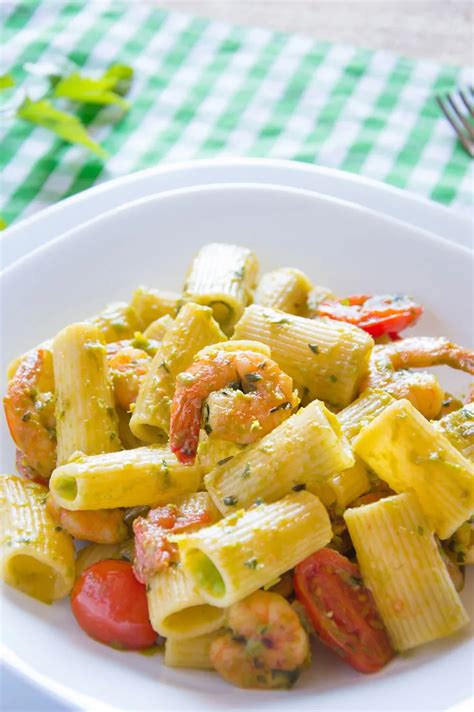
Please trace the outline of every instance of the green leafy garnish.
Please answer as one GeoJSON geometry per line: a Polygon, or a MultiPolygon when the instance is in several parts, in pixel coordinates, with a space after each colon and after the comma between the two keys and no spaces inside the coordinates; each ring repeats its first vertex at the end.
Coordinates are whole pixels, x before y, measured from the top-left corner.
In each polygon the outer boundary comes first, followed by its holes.
{"type": "Polygon", "coordinates": [[[53,96],[60,98],[66,98],[75,101],[86,103],[105,105],[116,104],[127,110],[130,104],[119,94],[113,91],[119,80],[120,79],[112,74],[105,73],[102,77],[97,79],[83,76],[76,72],[59,80],[54,87],[53,96]]]}
{"type": "Polygon", "coordinates": [[[236,496],[230,495],[232,496],[227,496],[223,498],[223,503],[227,506],[234,506],[236,505],[238,500],[236,496]]]}
{"type": "Polygon", "coordinates": [[[256,570],[258,564],[258,560],[254,557],[244,562],[244,566],[250,569],[256,570]]]}
{"type": "Polygon", "coordinates": [[[79,119],[75,116],[59,110],[54,107],[49,100],[45,99],[34,101],[26,98],[17,111],[17,116],[25,120],[48,129],[67,141],[85,146],[101,158],[106,158],[108,154],[104,149],[91,138],[82,124],[79,119]]]}
{"type": "Polygon", "coordinates": [[[315,354],[318,354],[319,352],[319,347],[315,344],[308,344],[309,349],[315,354]]]}

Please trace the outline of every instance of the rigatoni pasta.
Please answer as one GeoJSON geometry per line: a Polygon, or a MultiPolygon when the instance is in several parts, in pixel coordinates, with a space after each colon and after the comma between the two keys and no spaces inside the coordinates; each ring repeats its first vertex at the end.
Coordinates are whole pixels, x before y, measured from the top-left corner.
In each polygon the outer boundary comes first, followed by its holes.
{"type": "Polygon", "coordinates": [[[156,320],[167,315],[174,318],[182,304],[182,299],[180,294],[173,292],[154,289],[143,287],[139,287],[133,294],[130,306],[136,314],[140,325],[140,330],[144,330],[156,320]]]}
{"type": "Polygon", "coordinates": [[[274,503],[258,505],[247,511],[240,510],[210,527],[191,534],[175,535],[173,539],[178,544],[184,568],[191,577],[196,588],[207,602],[218,607],[226,607],[272,581],[311,553],[326,545],[333,536],[327,511],[316,496],[306,492],[293,493],[274,503]]]}
{"type": "Polygon", "coordinates": [[[354,326],[328,319],[311,319],[282,313],[278,311],[257,305],[249,306],[235,328],[233,338],[260,341],[268,345],[271,349],[273,358],[285,372],[289,374],[302,391],[302,396],[306,390],[311,399],[321,399],[341,408],[347,406],[355,396],[359,385],[366,371],[373,341],[369,335],[354,326]]]}
{"type": "Polygon", "coordinates": [[[350,447],[342,432],[337,418],[318,401],[314,401],[281,424],[270,433],[229,460],[223,462],[205,476],[205,485],[220,510],[224,513],[240,508],[247,508],[259,500],[272,502],[289,493],[293,489],[324,485],[329,477],[352,465],[354,461],[350,447]]]}
{"type": "Polygon", "coordinates": [[[222,341],[225,339],[209,308],[194,304],[186,304],[182,309],[166,333],[160,346],[154,357],[146,378],[139,392],[130,423],[130,428],[136,437],[147,443],[159,442],[165,440],[169,429],[170,407],[175,381],[178,374],[190,365],[195,354],[205,346],[222,341]]]}
{"type": "Polygon", "coordinates": [[[444,435],[461,454],[472,462],[474,462],[474,403],[470,403],[460,409],[445,416],[438,421],[433,421],[432,425],[444,435]]]}
{"type": "Polygon", "coordinates": [[[407,400],[403,399],[390,405],[368,425],[364,428],[354,442],[355,452],[396,492],[415,491],[422,508],[439,537],[445,540],[474,513],[474,466],[458,452],[443,434],[436,430],[407,400]]]}
{"type": "Polygon", "coordinates": [[[165,447],[157,446],[149,446],[119,452],[87,457],[79,453],[65,465],[55,469],[50,481],[50,489],[56,503],[68,510],[92,510],[171,502],[183,494],[198,491],[203,477],[199,465],[187,466],[180,464],[173,453],[165,447]]]}
{"type": "Polygon", "coordinates": [[[348,509],[344,516],[355,547],[359,564],[366,584],[372,592],[381,615],[396,650],[403,651],[453,633],[468,622],[468,617],[439,552],[432,529],[421,508],[417,498],[413,493],[405,493],[354,509],[348,509]]]}
{"type": "Polygon", "coordinates": [[[121,445],[118,433],[118,426],[106,360],[106,352],[99,328],[84,322],[68,326],[57,335],[53,342],[53,360],[55,380],[56,400],[57,464],[61,465],[68,461],[72,454],[78,451],[86,455],[90,455],[121,450],[121,445]]]}
{"type": "Polygon", "coordinates": [[[213,640],[224,632],[224,627],[211,633],[191,638],[184,639],[171,637],[166,639],[165,646],[164,664],[170,667],[210,670],[214,668],[210,660],[210,648],[213,640]]]}
{"type": "Polygon", "coordinates": [[[281,268],[265,274],[261,279],[256,290],[254,300],[255,304],[279,310],[296,315],[306,315],[308,295],[311,289],[311,283],[308,277],[300,270],[293,268],[281,268]]]}
{"type": "Polygon", "coordinates": [[[74,581],[74,549],[71,536],[58,527],[46,509],[47,487],[13,476],[2,475],[0,479],[0,520],[1,524],[0,547],[0,570],[2,578],[9,584],[35,598],[47,603],[67,596],[71,591],[74,581]]]}
{"type": "Polygon", "coordinates": [[[258,272],[258,262],[255,254],[246,248],[228,244],[214,243],[203,246],[194,259],[188,273],[183,290],[183,299],[213,308],[214,317],[225,331],[230,330],[240,317],[245,307],[250,303],[252,296],[252,291],[255,286],[258,272]]]}

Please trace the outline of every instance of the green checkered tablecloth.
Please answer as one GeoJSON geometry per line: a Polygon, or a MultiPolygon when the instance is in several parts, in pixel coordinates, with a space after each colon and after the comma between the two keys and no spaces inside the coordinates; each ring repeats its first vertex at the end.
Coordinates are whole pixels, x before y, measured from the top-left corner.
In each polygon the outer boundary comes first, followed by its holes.
{"type": "Polygon", "coordinates": [[[71,146],[45,130],[19,121],[1,123],[1,214],[8,224],[99,182],[165,162],[220,156],[245,156],[293,159],[350,171],[395,185],[463,210],[472,207],[473,165],[458,143],[434,101],[435,94],[472,82],[472,71],[425,61],[411,61],[386,51],[370,51],[257,28],[244,28],[161,10],[156,2],[123,2],[116,0],[2,2],[2,73],[11,71],[19,82],[25,75],[25,63],[55,62],[62,56],[86,73],[99,73],[112,63],[131,64],[135,70],[130,111],[113,122],[103,120],[111,110],[84,105],[78,112],[94,138],[104,146],[110,155],[105,164],[81,147],[71,146]]]}

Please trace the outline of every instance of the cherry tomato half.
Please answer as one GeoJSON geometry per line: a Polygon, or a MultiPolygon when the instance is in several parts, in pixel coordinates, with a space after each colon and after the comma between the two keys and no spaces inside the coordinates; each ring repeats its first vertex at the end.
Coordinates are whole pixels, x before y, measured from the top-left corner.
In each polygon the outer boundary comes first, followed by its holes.
{"type": "Polygon", "coordinates": [[[295,570],[294,586],[297,597],[304,606],[320,640],[341,656],[346,662],[360,672],[369,673],[377,671],[390,661],[394,653],[369,591],[363,584],[358,566],[334,550],[323,548],[298,564],[295,570]]]}
{"type": "Polygon", "coordinates": [[[145,586],[137,581],[133,573],[132,565],[128,562],[116,560],[103,560],[85,569],[75,584],[71,597],[71,606],[76,620],[86,633],[100,642],[123,649],[137,649],[148,648],[156,642],[157,634],[150,625],[145,586]]]}
{"type": "Polygon", "coordinates": [[[394,295],[380,295],[376,296],[358,295],[339,300],[326,300],[318,305],[318,314],[332,319],[346,322],[360,327],[374,337],[388,335],[392,338],[398,336],[399,332],[415,324],[423,311],[422,307],[406,296],[394,295]]]}

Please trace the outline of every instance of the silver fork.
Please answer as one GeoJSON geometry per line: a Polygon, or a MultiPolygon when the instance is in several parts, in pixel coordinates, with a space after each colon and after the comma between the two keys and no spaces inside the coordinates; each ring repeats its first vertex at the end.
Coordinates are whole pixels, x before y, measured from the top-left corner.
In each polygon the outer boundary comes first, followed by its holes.
{"type": "Polygon", "coordinates": [[[474,158],[474,126],[472,122],[474,118],[474,89],[472,86],[463,90],[459,89],[457,93],[448,93],[443,96],[439,95],[436,98],[438,104],[447,119],[457,135],[460,142],[468,154],[474,158]],[[465,115],[467,109],[467,118],[465,115]]]}

